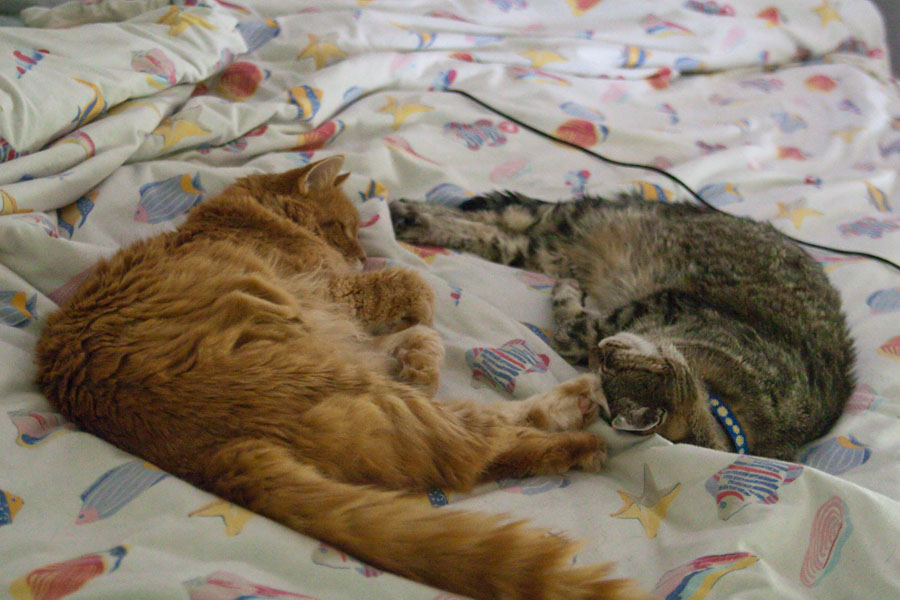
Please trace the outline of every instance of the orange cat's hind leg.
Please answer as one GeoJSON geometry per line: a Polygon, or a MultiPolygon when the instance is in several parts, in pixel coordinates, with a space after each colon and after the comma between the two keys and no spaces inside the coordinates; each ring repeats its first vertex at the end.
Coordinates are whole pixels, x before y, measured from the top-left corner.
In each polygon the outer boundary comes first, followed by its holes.
{"type": "Polygon", "coordinates": [[[514,432],[514,441],[493,457],[484,475],[484,480],[492,480],[508,478],[522,478],[530,476],[562,473],[575,469],[591,472],[599,472],[606,464],[606,444],[598,435],[588,432],[546,432],[525,428],[514,432]]]}
{"type": "Polygon", "coordinates": [[[605,465],[606,456],[605,443],[596,434],[579,430],[597,419],[600,412],[607,410],[599,379],[594,375],[584,375],[522,401],[500,401],[484,404],[469,402],[448,403],[447,407],[475,434],[484,436],[493,453],[486,457],[487,465],[481,477],[488,479],[559,473],[575,468],[595,472],[605,465]]]}

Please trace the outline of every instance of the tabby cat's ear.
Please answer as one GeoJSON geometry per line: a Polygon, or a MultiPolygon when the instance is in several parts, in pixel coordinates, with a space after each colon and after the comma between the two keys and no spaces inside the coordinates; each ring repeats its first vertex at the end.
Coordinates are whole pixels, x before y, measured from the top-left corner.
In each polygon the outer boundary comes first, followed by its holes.
{"type": "Polygon", "coordinates": [[[341,155],[335,155],[314,163],[308,167],[307,171],[301,174],[297,182],[300,193],[307,196],[310,192],[328,189],[335,186],[339,171],[340,171],[345,158],[341,155]]]}

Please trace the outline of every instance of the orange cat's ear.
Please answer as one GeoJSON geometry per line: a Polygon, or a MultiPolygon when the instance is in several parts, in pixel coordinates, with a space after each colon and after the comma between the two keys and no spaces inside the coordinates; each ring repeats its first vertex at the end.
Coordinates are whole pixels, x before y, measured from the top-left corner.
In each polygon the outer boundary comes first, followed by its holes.
{"type": "Polygon", "coordinates": [[[333,183],[334,187],[337,187],[343,184],[343,183],[350,175],[349,171],[340,175],[339,175],[335,178],[333,183]]]}
{"type": "Polygon", "coordinates": [[[338,175],[345,158],[341,155],[335,155],[309,165],[307,171],[301,174],[297,182],[298,187],[301,194],[307,195],[311,192],[328,189],[335,186],[338,175]]]}

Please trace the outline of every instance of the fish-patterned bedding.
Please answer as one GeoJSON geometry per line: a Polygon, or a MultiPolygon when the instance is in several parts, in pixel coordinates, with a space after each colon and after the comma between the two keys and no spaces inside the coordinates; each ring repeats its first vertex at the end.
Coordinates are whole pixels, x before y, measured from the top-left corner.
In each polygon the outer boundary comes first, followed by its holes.
{"type": "MultiPolygon", "coordinates": [[[[725,211],[770,221],[786,233],[817,243],[869,252],[900,262],[900,95],[887,66],[883,23],[867,0],[283,0],[86,0],[21,13],[27,27],[0,30],[0,597],[229,600],[255,598],[450,600],[446,593],[401,579],[189,486],[81,431],[57,414],[35,388],[32,351],[43,321],[77,286],[96,260],[135,240],[173,228],[188,210],[245,173],[286,170],[340,152],[352,174],[344,187],[360,210],[369,270],[396,264],[419,270],[437,291],[436,324],[448,347],[440,395],[514,401],[577,374],[548,345],[551,279],[440,248],[417,248],[395,242],[386,201],[399,196],[452,204],[474,193],[505,187],[552,200],[631,189],[662,203],[687,198],[672,182],[645,170],[616,168],[538,136],[446,89],[462,89],[545,131],[614,158],[668,168],[725,211]]],[[[617,561],[619,574],[636,578],[666,599],[900,598],[900,273],[869,259],[811,250],[841,292],[858,351],[858,386],[836,428],[801,451],[792,464],[614,433],[603,423],[593,426],[610,440],[613,455],[606,472],[499,481],[465,494],[434,489],[421,502],[506,513],[588,541],[576,562],[617,561]]]]}

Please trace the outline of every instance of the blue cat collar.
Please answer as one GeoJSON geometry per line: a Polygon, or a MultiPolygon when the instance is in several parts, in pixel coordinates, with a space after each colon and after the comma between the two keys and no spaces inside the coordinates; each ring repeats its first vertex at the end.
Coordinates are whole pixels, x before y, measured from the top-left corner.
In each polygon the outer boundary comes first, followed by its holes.
{"type": "Polygon", "coordinates": [[[746,437],[734,413],[723,403],[719,397],[712,393],[708,393],[708,401],[710,410],[713,416],[719,421],[733,443],[735,449],[738,454],[748,454],[748,446],[746,437]]]}

